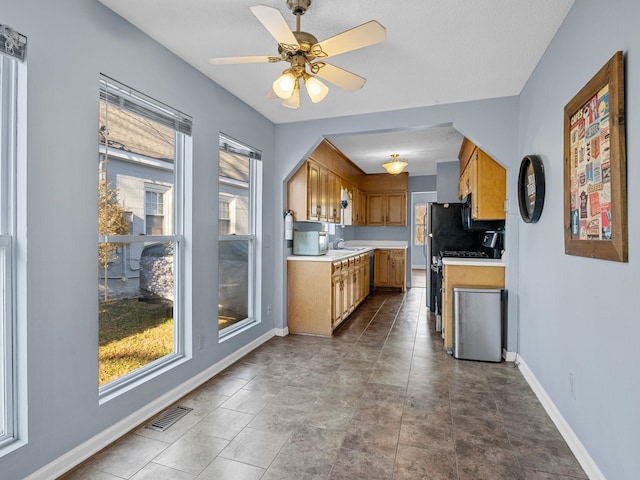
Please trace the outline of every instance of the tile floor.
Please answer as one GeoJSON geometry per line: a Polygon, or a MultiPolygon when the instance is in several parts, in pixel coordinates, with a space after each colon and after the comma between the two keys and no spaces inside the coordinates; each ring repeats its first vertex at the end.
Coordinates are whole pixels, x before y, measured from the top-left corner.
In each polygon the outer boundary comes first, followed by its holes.
{"type": "Polygon", "coordinates": [[[495,364],[457,360],[444,353],[441,341],[434,332],[434,320],[424,306],[425,288],[414,288],[405,293],[376,293],[360,307],[333,338],[292,335],[283,338],[275,337],[178,402],[194,409],[163,433],[140,427],[62,478],[66,480],[166,479],[177,480],[198,479],[235,480],[378,479],[539,480],[588,478],[513,363],[495,364]]]}

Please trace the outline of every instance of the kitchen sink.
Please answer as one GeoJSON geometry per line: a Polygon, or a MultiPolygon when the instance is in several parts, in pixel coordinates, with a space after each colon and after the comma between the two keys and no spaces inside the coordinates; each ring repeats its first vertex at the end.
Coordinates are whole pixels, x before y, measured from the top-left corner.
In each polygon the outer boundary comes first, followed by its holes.
{"type": "Polygon", "coordinates": [[[369,247],[339,247],[339,248],[335,250],[355,251],[359,251],[367,249],[369,247]]]}

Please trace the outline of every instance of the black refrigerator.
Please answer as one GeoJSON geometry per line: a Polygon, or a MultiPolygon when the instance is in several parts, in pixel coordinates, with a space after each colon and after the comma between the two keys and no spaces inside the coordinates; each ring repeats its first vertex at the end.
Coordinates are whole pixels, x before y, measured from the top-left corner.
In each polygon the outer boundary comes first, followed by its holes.
{"type": "Polygon", "coordinates": [[[481,247],[482,233],[475,231],[467,231],[463,229],[462,214],[463,203],[428,203],[427,208],[427,284],[429,293],[427,297],[427,305],[432,312],[436,312],[437,299],[441,297],[437,294],[441,287],[441,266],[439,262],[439,252],[448,250],[463,251],[478,251],[481,247]]]}

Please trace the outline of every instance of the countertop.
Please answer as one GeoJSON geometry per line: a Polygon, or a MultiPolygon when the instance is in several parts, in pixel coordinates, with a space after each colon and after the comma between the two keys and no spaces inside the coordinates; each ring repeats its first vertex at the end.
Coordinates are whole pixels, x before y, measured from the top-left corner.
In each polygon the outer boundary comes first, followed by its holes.
{"type": "Polygon", "coordinates": [[[379,249],[402,249],[406,250],[408,247],[407,242],[403,241],[351,241],[345,243],[346,249],[329,250],[327,254],[318,256],[294,255],[289,255],[286,261],[301,261],[324,262],[331,262],[344,259],[374,250],[379,249]]]}
{"type": "Polygon", "coordinates": [[[488,266],[505,267],[506,265],[504,259],[477,258],[464,258],[446,257],[442,259],[442,263],[445,267],[446,265],[467,266],[488,266]]]}

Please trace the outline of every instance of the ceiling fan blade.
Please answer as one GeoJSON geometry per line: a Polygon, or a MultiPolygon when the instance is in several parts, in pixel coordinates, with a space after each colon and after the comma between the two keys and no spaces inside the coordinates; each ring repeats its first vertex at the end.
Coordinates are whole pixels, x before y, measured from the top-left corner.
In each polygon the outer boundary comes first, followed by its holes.
{"type": "Polygon", "coordinates": [[[284,50],[297,51],[299,48],[298,42],[290,28],[279,10],[274,8],[263,5],[257,5],[249,7],[252,12],[284,50]]]}
{"type": "Polygon", "coordinates": [[[333,65],[322,62],[318,62],[311,64],[314,71],[315,70],[314,65],[320,66],[316,73],[317,76],[341,88],[350,92],[353,92],[363,87],[366,82],[366,79],[341,68],[333,65]]]}
{"type": "Polygon", "coordinates": [[[377,21],[373,20],[343,32],[320,42],[311,47],[311,53],[320,58],[338,55],[347,52],[382,42],[386,39],[386,28],[377,21]]]}
{"type": "Polygon", "coordinates": [[[223,57],[211,58],[207,59],[207,63],[214,65],[239,64],[252,63],[273,63],[283,60],[279,57],[273,56],[243,56],[239,57],[223,57]]]}

